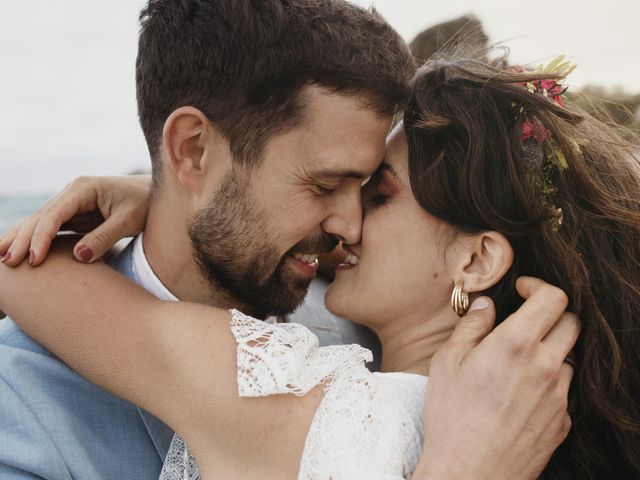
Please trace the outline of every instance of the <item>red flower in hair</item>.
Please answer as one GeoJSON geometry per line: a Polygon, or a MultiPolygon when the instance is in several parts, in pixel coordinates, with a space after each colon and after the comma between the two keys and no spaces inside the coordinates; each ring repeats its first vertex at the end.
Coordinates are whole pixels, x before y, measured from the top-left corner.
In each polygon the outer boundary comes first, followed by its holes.
{"type": "Polygon", "coordinates": [[[552,98],[559,106],[564,107],[564,101],[562,97],[558,94],[557,96],[552,96],[552,98]]]}
{"type": "Polygon", "coordinates": [[[522,142],[524,142],[529,139],[534,138],[540,144],[544,143],[548,139],[550,134],[546,127],[538,120],[534,117],[533,119],[527,120],[523,123],[522,142]]]}
{"type": "Polygon", "coordinates": [[[530,121],[526,120],[523,125],[523,129],[522,140],[523,142],[535,136],[534,128],[533,124],[530,121]]]}
{"type": "Polygon", "coordinates": [[[564,102],[561,96],[563,92],[562,87],[555,80],[551,79],[544,79],[542,80],[536,80],[530,83],[530,85],[532,84],[535,89],[535,93],[544,94],[545,91],[547,96],[559,105],[564,107],[564,102]]]}
{"type": "Polygon", "coordinates": [[[546,80],[540,80],[536,81],[538,88],[541,89],[539,88],[546,90],[550,93],[557,85],[557,83],[553,80],[548,79],[546,80]]]}

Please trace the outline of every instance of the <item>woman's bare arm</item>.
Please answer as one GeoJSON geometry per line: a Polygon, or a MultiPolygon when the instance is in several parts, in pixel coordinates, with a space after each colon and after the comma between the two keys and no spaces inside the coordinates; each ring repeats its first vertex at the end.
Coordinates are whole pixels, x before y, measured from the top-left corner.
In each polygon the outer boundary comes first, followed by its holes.
{"type": "Polygon", "coordinates": [[[85,265],[72,260],[73,239],[57,241],[47,262],[35,269],[23,265],[13,269],[0,266],[0,306],[31,336],[88,379],[121,397],[144,408],[163,420],[184,437],[198,455],[198,448],[207,450],[207,457],[215,450],[233,463],[235,455],[246,465],[250,460],[246,455],[247,449],[260,459],[260,468],[269,470],[270,454],[281,458],[286,447],[288,459],[300,458],[309,426],[322,395],[319,387],[305,397],[282,395],[259,398],[239,398],[237,391],[236,342],[230,330],[230,313],[224,310],[183,302],[162,302],[104,264],[85,265]]]}

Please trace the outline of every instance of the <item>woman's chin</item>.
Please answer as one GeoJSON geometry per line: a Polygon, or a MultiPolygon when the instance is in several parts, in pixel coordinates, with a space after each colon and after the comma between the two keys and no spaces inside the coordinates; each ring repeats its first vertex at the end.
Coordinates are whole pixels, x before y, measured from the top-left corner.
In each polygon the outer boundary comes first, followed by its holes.
{"type": "Polygon", "coordinates": [[[353,294],[353,289],[348,287],[342,282],[338,281],[334,281],[328,288],[325,294],[325,304],[328,310],[334,315],[345,318],[359,324],[363,324],[359,317],[361,312],[359,307],[362,303],[358,301],[358,296],[353,294]]]}
{"type": "Polygon", "coordinates": [[[337,286],[335,281],[330,284],[325,293],[324,299],[326,308],[333,314],[339,316],[344,316],[342,309],[344,301],[342,292],[339,286],[337,286]]]}

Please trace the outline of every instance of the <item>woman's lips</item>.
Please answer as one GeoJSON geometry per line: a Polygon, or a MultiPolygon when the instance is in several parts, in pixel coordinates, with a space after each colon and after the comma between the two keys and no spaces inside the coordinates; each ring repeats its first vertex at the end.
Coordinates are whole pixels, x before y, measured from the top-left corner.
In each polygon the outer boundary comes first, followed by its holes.
{"type": "Polygon", "coordinates": [[[344,271],[354,269],[359,265],[360,261],[359,257],[347,249],[348,253],[343,263],[339,264],[336,268],[336,272],[344,271]]]}
{"type": "Polygon", "coordinates": [[[336,273],[344,271],[351,270],[357,267],[356,265],[341,263],[335,268],[336,273]]]}

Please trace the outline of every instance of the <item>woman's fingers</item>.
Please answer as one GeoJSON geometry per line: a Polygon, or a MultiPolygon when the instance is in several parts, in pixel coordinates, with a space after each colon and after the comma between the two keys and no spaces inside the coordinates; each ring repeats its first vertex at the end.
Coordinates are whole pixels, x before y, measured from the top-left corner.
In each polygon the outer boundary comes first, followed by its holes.
{"type": "Polygon", "coordinates": [[[63,191],[51,198],[33,214],[17,226],[11,229],[2,241],[2,246],[8,250],[9,257],[4,263],[9,266],[18,266],[25,258],[29,257],[29,262],[33,267],[42,263],[48,254],[51,244],[64,223],[71,221],[79,214],[98,208],[97,201],[98,193],[93,180],[88,177],[80,177],[67,186],[63,191]]]}
{"type": "Polygon", "coordinates": [[[12,227],[5,233],[2,236],[0,240],[0,260],[5,257],[8,252],[10,248],[22,225],[22,221],[12,227]]]}
{"type": "Polygon", "coordinates": [[[29,262],[32,266],[36,266],[42,263],[50,250],[51,244],[61,229],[68,229],[76,231],[82,231],[68,226],[68,224],[75,224],[80,220],[85,218],[88,214],[84,212],[79,212],[80,202],[72,197],[60,197],[53,201],[44,209],[31,233],[30,254],[29,262]]]}
{"type": "Polygon", "coordinates": [[[120,239],[135,235],[140,231],[139,222],[135,213],[131,211],[119,211],[107,219],[93,230],[84,236],[74,247],[74,257],[79,261],[85,263],[90,263],[100,258],[108,252],[120,239]]]}
{"type": "Polygon", "coordinates": [[[64,222],[68,221],[76,215],[81,207],[80,200],[73,195],[66,195],[62,193],[47,201],[42,207],[23,222],[10,247],[11,261],[4,262],[9,266],[17,266],[24,258],[29,257],[29,263],[33,266],[40,264],[46,256],[53,240],[64,222]]]}
{"type": "Polygon", "coordinates": [[[90,232],[75,246],[74,253],[77,260],[84,262],[90,262],[102,257],[119,239],[137,234],[144,228],[149,204],[151,180],[150,176],[128,176],[124,177],[78,177],[59,194],[47,201],[38,211],[21,223],[10,229],[0,240],[0,258],[7,266],[16,266],[29,255],[31,265],[36,266],[42,263],[48,254],[53,240],[61,228],[69,229],[79,232],[90,232]]]}
{"type": "Polygon", "coordinates": [[[77,214],[71,219],[63,223],[60,228],[64,231],[71,231],[79,233],[87,233],[94,229],[106,220],[99,210],[93,210],[95,211],[81,213],[77,214]]]}
{"type": "Polygon", "coordinates": [[[39,220],[39,216],[35,214],[22,222],[19,227],[3,260],[4,264],[11,267],[14,267],[20,264],[23,260],[29,256],[31,237],[36,226],[39,220]]]}

